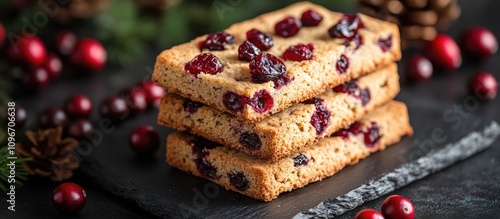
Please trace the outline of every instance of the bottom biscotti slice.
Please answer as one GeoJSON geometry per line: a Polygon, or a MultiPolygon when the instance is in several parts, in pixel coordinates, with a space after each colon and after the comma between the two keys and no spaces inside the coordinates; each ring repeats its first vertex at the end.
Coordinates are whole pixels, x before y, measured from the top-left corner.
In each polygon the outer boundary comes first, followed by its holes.
{"type": "Polygon", "coordinates": [[[176,132],[167,137],[167,161],[170,165],[198,176],[203,177],[230,189],[259,200],[270,201],[278,197],[280,193],[303,187],[309,183],[323,179],[332,175],[348,165],[354,164],[376,150],[383,150],[386,146],[396,143],[405,135],[411,135],[413,131],[410,125],[406,106],[400,102],[392,101],[380,107],[357,122],[299,152],[273,162],[248,155],[226,147],[217,147],[220,145],[183,132],[176,132]]]}

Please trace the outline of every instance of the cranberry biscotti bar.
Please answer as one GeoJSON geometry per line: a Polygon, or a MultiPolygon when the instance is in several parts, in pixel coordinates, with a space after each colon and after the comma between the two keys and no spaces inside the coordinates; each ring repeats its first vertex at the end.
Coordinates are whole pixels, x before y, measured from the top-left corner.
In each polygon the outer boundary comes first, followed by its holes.
{"type": "Polygon", "coordinates": [[[320,6],[305,2],[301,2],[231,26],[223,32],[208,34],[164,51],[157,57],[153,77],[156,84],[165,88],[170,92],[215,108],[233,115],[245,122],[254,122],[259,121],[270,115],[281,111],[295,104],[309,99],[350,80],[366,74],[400,59],[401,55],[398,29],[396,25],[360,14],[348,15],[330,11],[320,6]]]}
{"type": "Polygon", "coordinates": [[[221,147],[217,144],[183,132],[177,132],[168,136],[166,157],[169,164],[182,170],[207,179],[226,187],[226,189],[232,190],[259,200],[270,201],[278,197],[280,193],[303,187],[308,184],[331,176],[346,166],[354,164],[376,151],[384,149],[388,146],[397,142],[405,135],[411,135],[413,131],[410,125],[406,106],[400,102],[392,101],[370,113],[362,119],[346,128],[338,131],[330,137],[324,139],[301,151],[276,161],[265,160],[250,156],[227,147],[221,147]]]}
{"type": "Polygon", "coordinates": [[[161,100],[157,123],[197,135],[248,154],[275,161],[300,150],[352,123],[359,119],[376,108],[393,99],[399,91],[399,80],[396,63],[393,63],[385,67],[377,70],[358,79],[354,79],[327,91],[309,100],[292,106],[283,111],[268,117],[259,122],[253,123],[244,123],[236,117],[200,103],[189,100],[173,94],[168,94],[161,100]]]}

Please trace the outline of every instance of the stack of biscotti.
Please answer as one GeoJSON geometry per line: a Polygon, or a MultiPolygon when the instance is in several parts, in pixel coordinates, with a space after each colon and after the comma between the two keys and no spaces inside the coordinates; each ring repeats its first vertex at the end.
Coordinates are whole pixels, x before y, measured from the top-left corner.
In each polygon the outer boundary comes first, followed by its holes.
{"type": "Polygon", "coordinates": [[[224,31],[206,35],[164,51],[157,58],[153,78],[157,85],[164,87],[169,93],[161,101],[157,123],[180,130],[167,137],[167,162],[172,166],[222,185],[229,189],[259,200],[270,201],[278,197],[280,193],[292,190],[333,175],[344,167],[355,163],[373,153],[397,142],[405,135],[413,134],[406,107],[403,103],[391,100],[399,93],[399,79],[395,62],[401,58],[397,26],[360,14],[349,15],[333,12],[311,3],[303,2],[233,25],[224,31]]]}

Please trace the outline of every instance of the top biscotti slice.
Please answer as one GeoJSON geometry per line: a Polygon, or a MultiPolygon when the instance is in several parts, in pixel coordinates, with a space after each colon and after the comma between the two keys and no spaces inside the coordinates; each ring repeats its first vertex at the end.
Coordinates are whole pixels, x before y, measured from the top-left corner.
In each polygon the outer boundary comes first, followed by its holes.
{"type": "Polygon", "coordinates": [[[206,35],[164,51],[157,57],[153,78],[155,82],[170,92],[213,107],[234,115],[244,122],[256,122],[274,113],[279,112],[296,103],[302,102],[336,86],[400,59],[401,55],[398,29],[396,25],[360,14],[347,15],[330,11],[320,6],[305,2],[301,2],[231,26],[223,32],[206,35]],[[317,26],[300,26],[301,14],[311,9],[323,18],[317,26]]]}

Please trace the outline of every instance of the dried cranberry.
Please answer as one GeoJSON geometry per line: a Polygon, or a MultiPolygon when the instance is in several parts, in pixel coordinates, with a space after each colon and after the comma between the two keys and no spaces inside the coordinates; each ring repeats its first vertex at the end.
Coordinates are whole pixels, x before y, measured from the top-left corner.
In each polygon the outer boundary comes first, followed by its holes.
{"type": "Polygon", "coordinates": [[[246,34],[248,41],[252,43],[261,50],[266,51],[270,49],[274,45],[274,41],[272,35],[267,33],[264,33],[256,29],[252,29],[246,32],[246,34]]]}
{"type": "Polygon", "coordinates": [[[190,100],[186,100],[183,104],[183,107],[185,111],[191,114],[193,114],[197,112],[198,108],[202,107],[204,105],[201,103],[190,100]]]}
{"type": "Polygon", "coordinates": [[[222,100],[225,107],[234,112],[242,112],[246,104],[248,104],[249,100],[249,98],[242,96],[241,96],[236,93],[230,91],[223,94],[223,100],[222,100]]]}
{"type": "Polygon", "coordinates": [[[296,78],[294,77],[289,77],[286,75],[284,75],[281,77],[273,80],[274,84],[274,89],[276,89],[278,90],[284,86],[288,84],[296,78]]]}
{"type": "Polygon", "coordinates": [[[314,104],[316,109],[313,113],[311,117],[310,123],[316,129],[316,133],[318,136],[324,133],[324,132],[329,124],[331,112],[330,111],[324,103],[324,100],[317,98],[313,98],[304,102],[304,103],[309,104],[314,104]]]}
{"type": "Polygon", "coordinates": [[[368,88],[362,89],[359,87],[357,79],[353,79],[343,84],[338,86],[333,89],[335,92],[339,92],[346,93],[356,98],[361,100],[363,106],[364,106],[368,103],[371,98],[370,91],[368,88]]]}
{"type": "Polygon", "coordinates": [[[362,106],[366,106],[366,104],[370,101],[371,97],[370,90],[367,88],[363,89],[361,89],[359,94],[359,98],[361,101],[362,102],[362,106]]]}
{"type": "Polygon", "coordinates": [[[249,182],[243,172],[237,171],[239,172],[230,172],[226,175],[229,179],[231,185],[235,188],[240,191],[246,191],[249,187],[249,182]]]}
{"type": "Polygon", "coordinates": [[[270,81],[283,76],[286,72],[286,67],[284,63],[277,57],[271,54],[267,53],[263,53],[258,55],[253,59],[250,62],[249,66],[252,77],[252,81],[257,83],[261,83],[265,82],[270,81]]]}
{"type": "Polygon", "coordinates": [[[372,122],[370,127],[364,132],[364,141],[367,147],[371,148],[376,146],[379,143],[380,139],[380,129],[376,122],[372,122]]]}
{"type": "Polygon", "coordinates": [[[339,74],[345,74],[349,66],[349,60],[346,56],[342,54],[338,60],[337,59],[336,65],[336,69],[339,74]]]}
{"type": "Polygon", "coordinates": [[[357,33],[359,29],[364,27],[364,25],[360,18],[355,14],[350,14],[352,15],[345,15],[339,20],[340,21],[328,30],[331,37],[336,38],[349,39],[355,36],[357,33]]]}
{"type": "Polygon", "coordinates": [[[204,149],[212,149],[217,147],[219,145],[218,144],[208,140],[204,138],[196,138],[195,140],[190,143],[191,147],[193,155],[194,155],[198,158],[203,158],[209,155],[209,152],[204,149]]]}
{"type": "Polygon", "coordinates": [[[392,35],[391,35],[386,38],[387,39],[379,38],[379,40],[377,42],[379,46],[382,50],[384,52],[388,51],[392,46],[392,35]]]}
{"type": "Polygon", "coordinates": [[[301,154],[297,155],[297,156],[293,158],[294,162],[294,167],[297,167],[303,165],[307,165],[309,161],[309,157],[308,159],[304,154],[301,154]]]}
{"type": "Polygon", "coordinates": [[[217,175],[217,168],[212,165],[206,158],[196,158],[195,161],[196,166],[199,173],[206,177],[213,179],[217,179],[221,177],[217,175]]]}
{"type": "Polygon", "coordinates": [[[256,56],[260,54],[261,54],[261,50],[255,46],[255,45],[248,41],[245,41],[239,46],[238,51],[238,59],[244,61],[249,61],[253,59],[256,56]]]}
{"type": "Polygon", "coordinates": [[[301,17],[301,21],[303,26],[318,26],[321,21],[323,20],[323,16],[316,12],[317,11],[310,10],[304,11],[301,17]]]}
{"type": "Polygon", "coordinates": [[[286,38],[294,36],[298,33],[302,25],[300,21],[297,19],[291,16],[289,16],[275,24],[275,31],[277,35],[281,36],[286,38]]]}
{"type": "Polygon", "coordinates": [[[221,62],[215,55],[208,53],[202,53],[193,58],[192,60],[185,64],[185,71],[190,74],[194,75],[196,78],[199,73],[204,73],[214,75],[223,71],[224,67],[221,62]]]}
{"type": "Polygon", "coordinates": [[[343,138],[344,139],[348,139],[350,135],[350,134],[355,135],[362,133],[361,126],[362,125],[358,122],[356,122],[352,124],[351,125],[341,129],[331,135],[334,136],[338,136],[343,138]]]}
{"type": "Polygon", "coordinates": [[[242,146],[248,149],[253,151],[258,150],[260,150],[262,146],[262,143],[259,137],[256,133],[246,132],[245,132],[240,135],[239,142],[242,146]]]}
{"type": "Polygon", "coordinates": [[[212,51],[219,51],[224,50],[226,45],[233,44],[234,42],[234,37],[230,34],[223,32],[216,32],[218,33],[214,33],[208,34],[208,35],[205,41],[203,41],[201,45],[201,49],[205,49],[204,48],[208,49],[212,51]]]}
{"type": "Polygon", "coordinates": [[[345,46],[350,46],[348,45],[352,43],[350,42],[354,42],[354,50],[355,50],[359,49],[362,44],[363,46],[363,39],[361,35],[359,34],[355,34],[354,36],[348,39],[346,39],[345,44],[344,42],[345,46]]]}
{"type": "Polygon", "coordinates": [[[283,58],[286,60],[298,61],[309,60],[313,59],[313,53],[314,47],[312,43],[310,43],[306,45],[304,44],[299,44],[290,46],[283,54],[283,58]]]}
{"type": "Polygon", "coordinates": [[[253,108],[256,112],[261,113],[265,112],[272,108],[274,104],[274,102],[273,98],[268,91],[264,90],[259,90],[261,91],[256,92],[248,104],[253,107],[253,108]]]}

